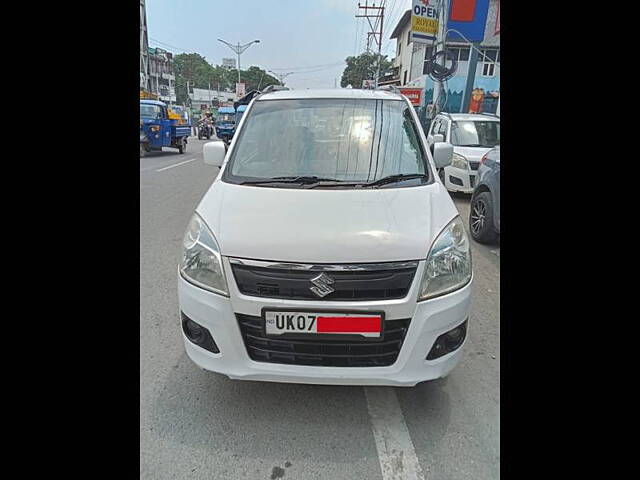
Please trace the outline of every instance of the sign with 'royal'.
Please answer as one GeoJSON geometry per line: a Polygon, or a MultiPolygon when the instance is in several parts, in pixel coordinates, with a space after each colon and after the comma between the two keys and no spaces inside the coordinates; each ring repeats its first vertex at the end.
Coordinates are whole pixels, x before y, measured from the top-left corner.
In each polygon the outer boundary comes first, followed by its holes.
{"type": "Polygon", "coordinates": [[[435,0],[412,0],[411,23],[411,41],[418,43],[430,43],[435,41],[439,23],[437,11],[433,4],[435,0]]]}

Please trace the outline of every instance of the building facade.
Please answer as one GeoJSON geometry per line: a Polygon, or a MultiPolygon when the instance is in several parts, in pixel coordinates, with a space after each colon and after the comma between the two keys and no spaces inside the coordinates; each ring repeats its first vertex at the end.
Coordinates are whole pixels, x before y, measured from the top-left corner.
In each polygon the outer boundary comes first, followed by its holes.
{"type": "Polygon", "coordinates": [[[139,18],[140,26],[140,89],[149,91],[149,79],[148,56],[148,39],[146,15],[146,11],[145,0],[140,0],[140,20],[139,18]]]}
{"type": "MultiPolygon", "coordinates": [[[[500,51],[499,0],[489,0],[483,39],[477,46],[481,52],[478,57],[472,93],[474,109],[479,103],[481,112],[496,113],[499,101],[500,81],[500,51]]],[[[384,83],[424,88],[425,105],[433,101],[434,82],[428,75],[427,63],[434,51],[430,44],[414,44],[410,39],[411,21],[411,11],[407,10],[396,26],[390,38],[396,39],[396,56],[393,63],[395,78],[384,83]]],[[[447,40],[446,47],[458,61],[455,75],[445,82],[446,101],[443,108],[446,112],[457,113],[462,111],[463,94],[466,86],[471,50],[471,46],[468,42],[447,40]]]]}
{"type": "Polygon", "coordinates": [[[176,103],[175,78],[173,68],[173,55],[168,51],[158,48],[148,48],[149,60],[149,91],[157,95],[160,100],[169,103],[176,103]]]}

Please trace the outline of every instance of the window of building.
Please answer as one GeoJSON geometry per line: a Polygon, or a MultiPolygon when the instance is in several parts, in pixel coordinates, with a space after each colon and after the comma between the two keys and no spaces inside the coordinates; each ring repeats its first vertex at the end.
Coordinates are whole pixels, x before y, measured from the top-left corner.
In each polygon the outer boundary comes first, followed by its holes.
{"type": "Polygon", "coordinates": [[[460,48],[459,49],[459,54],[458,61],[467,61],[469,60],[470,52],[470,48],[468,47],[462,47],[460,48]]]}
{"type": "Polygon", "coordinates": [[[398,56],[400,56],[401,52],[401,41],[398,41],[397,57],[398,56]]]}
{"type": "Polygon", "coordinates": [[[424,48],[425,53],[424,60],[423,69],[422,73],[425,74],[429,74],[430,72],[429,68],[428,63],[432,55],[433,50],[433,46],[428,46],[424,48]]]}
{"type": "Polygon", "coordinates": [[[479,60],[487,62],[487,61],[496,62],[498,57],[498,49],[482,49],[481,51],[483,55],[481,55],[479,60]]]}
{"type": "Polygon", "coordinates": [[[482,76],[485,77],[493,77],[495,74],[495,63],[483,63],[482,70],[482,76]]]}
{"type": "Polygon", "coordinates": [[[404,71],[403,80],[403,85],[406,85],[407,79],[407,70],[404,71]]]}
{"type": "Polygon", "coordinates": [[[411,36],[411,32],[410,29],[407,33],[407,45],[411,44],[410,43],[411,36]]]}

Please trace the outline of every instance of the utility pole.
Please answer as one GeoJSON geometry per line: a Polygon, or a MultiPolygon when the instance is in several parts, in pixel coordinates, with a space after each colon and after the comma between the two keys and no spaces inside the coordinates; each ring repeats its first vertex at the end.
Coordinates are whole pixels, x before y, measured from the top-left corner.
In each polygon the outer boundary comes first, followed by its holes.
{"type": "MultiPolygon", "coordinates": [[[[441,0],[442,6],[441,14],[439,19],[438,32],[436,38],[436,52],[445,50],[446,35],[447,27],[447,16],[449,5],[448,0],[441,0]]],[[[444,85],[439,81],[434,81],[433,100],[432,118],[439,112],[438,107],[439,98],[444,90],[444,85]]],[[[446,64],[446,59],[442,61],[446,64]]]]}
{"type": "Polygon", "coordinates": [[[236,53],[238,62],[237,66],[238,72],[238,83],[241,83],[240,66],[240,55],[254,43],[260,43],[260,40],[255,40],[244,45],[241,45],[238,41],[238,45],[234,45],[230,43],[220,39],[217,40],[228,46],[232,50],[236,53]]]}
{"type": "Polygon", "coordinates": [[[364,7],[358,2],[358,8],[364,10],[364,15],[356,15],[356,18],[366,18],[372,31],[367,32],[367,53],[369,50],[371,36],[373,38],[378,47],[376,72],[375,77],[375,87],[378,88],[378,80],[380,72],[381,52],[383,31],[384,9],[385,9],[384,4],[385,0],[382,0],[382,6],[376,6],[374,2],[372,6],[368,6],[368,0],[366,0],[364,7]],[[375,24],[372,24],[371,19],[376,19],[375,24]],[[373,13],[369,13],[369,9],[373,11],[373,13]],[[379,30],[377,29],[379,23],[379,30]]]}
{"type": "Polygon", "coordinates": [[[284,79],[288,76],[296,72],[292,72],[282,73],[280,74],[275,72],[271,70],[268,70],[269,72],[274,74],[279,80],[281,85],[285,86],[284,85],[284,79]]]}

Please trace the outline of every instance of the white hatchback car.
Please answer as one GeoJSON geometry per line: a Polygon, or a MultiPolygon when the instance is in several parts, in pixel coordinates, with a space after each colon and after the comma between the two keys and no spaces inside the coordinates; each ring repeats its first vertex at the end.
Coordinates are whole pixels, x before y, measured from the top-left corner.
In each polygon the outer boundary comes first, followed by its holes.
{"type": "Polygon", "coordinates": [[[462,220],[435,171],[450,162],[453,147],[439,142],[431,155],[415,112],[406,97],[391,92],[344,89],[269,92],[258,95],[250,103],[226,154],[222,141],[204,144],[204,162],[222,168],[196,209],[185,234],[178,276],[179,311],[186,354],[200,367],[238,379],[320,384],[413,386],[417,383],[446,376],[460,359],[470,313],[472,274],[470,246],[462,220]]]}
{"type": "Polygon", "coordinates": [[[457,114],[439,113],[430,124],[427,140],[430,146],[438,142],[449,142],[455,147],[451,165],[439,170],[440,178],[448,190],[454,192],[473,193],[478,169],[483,155],[500,143],[500,117],[489,114],[457,114]]]}

